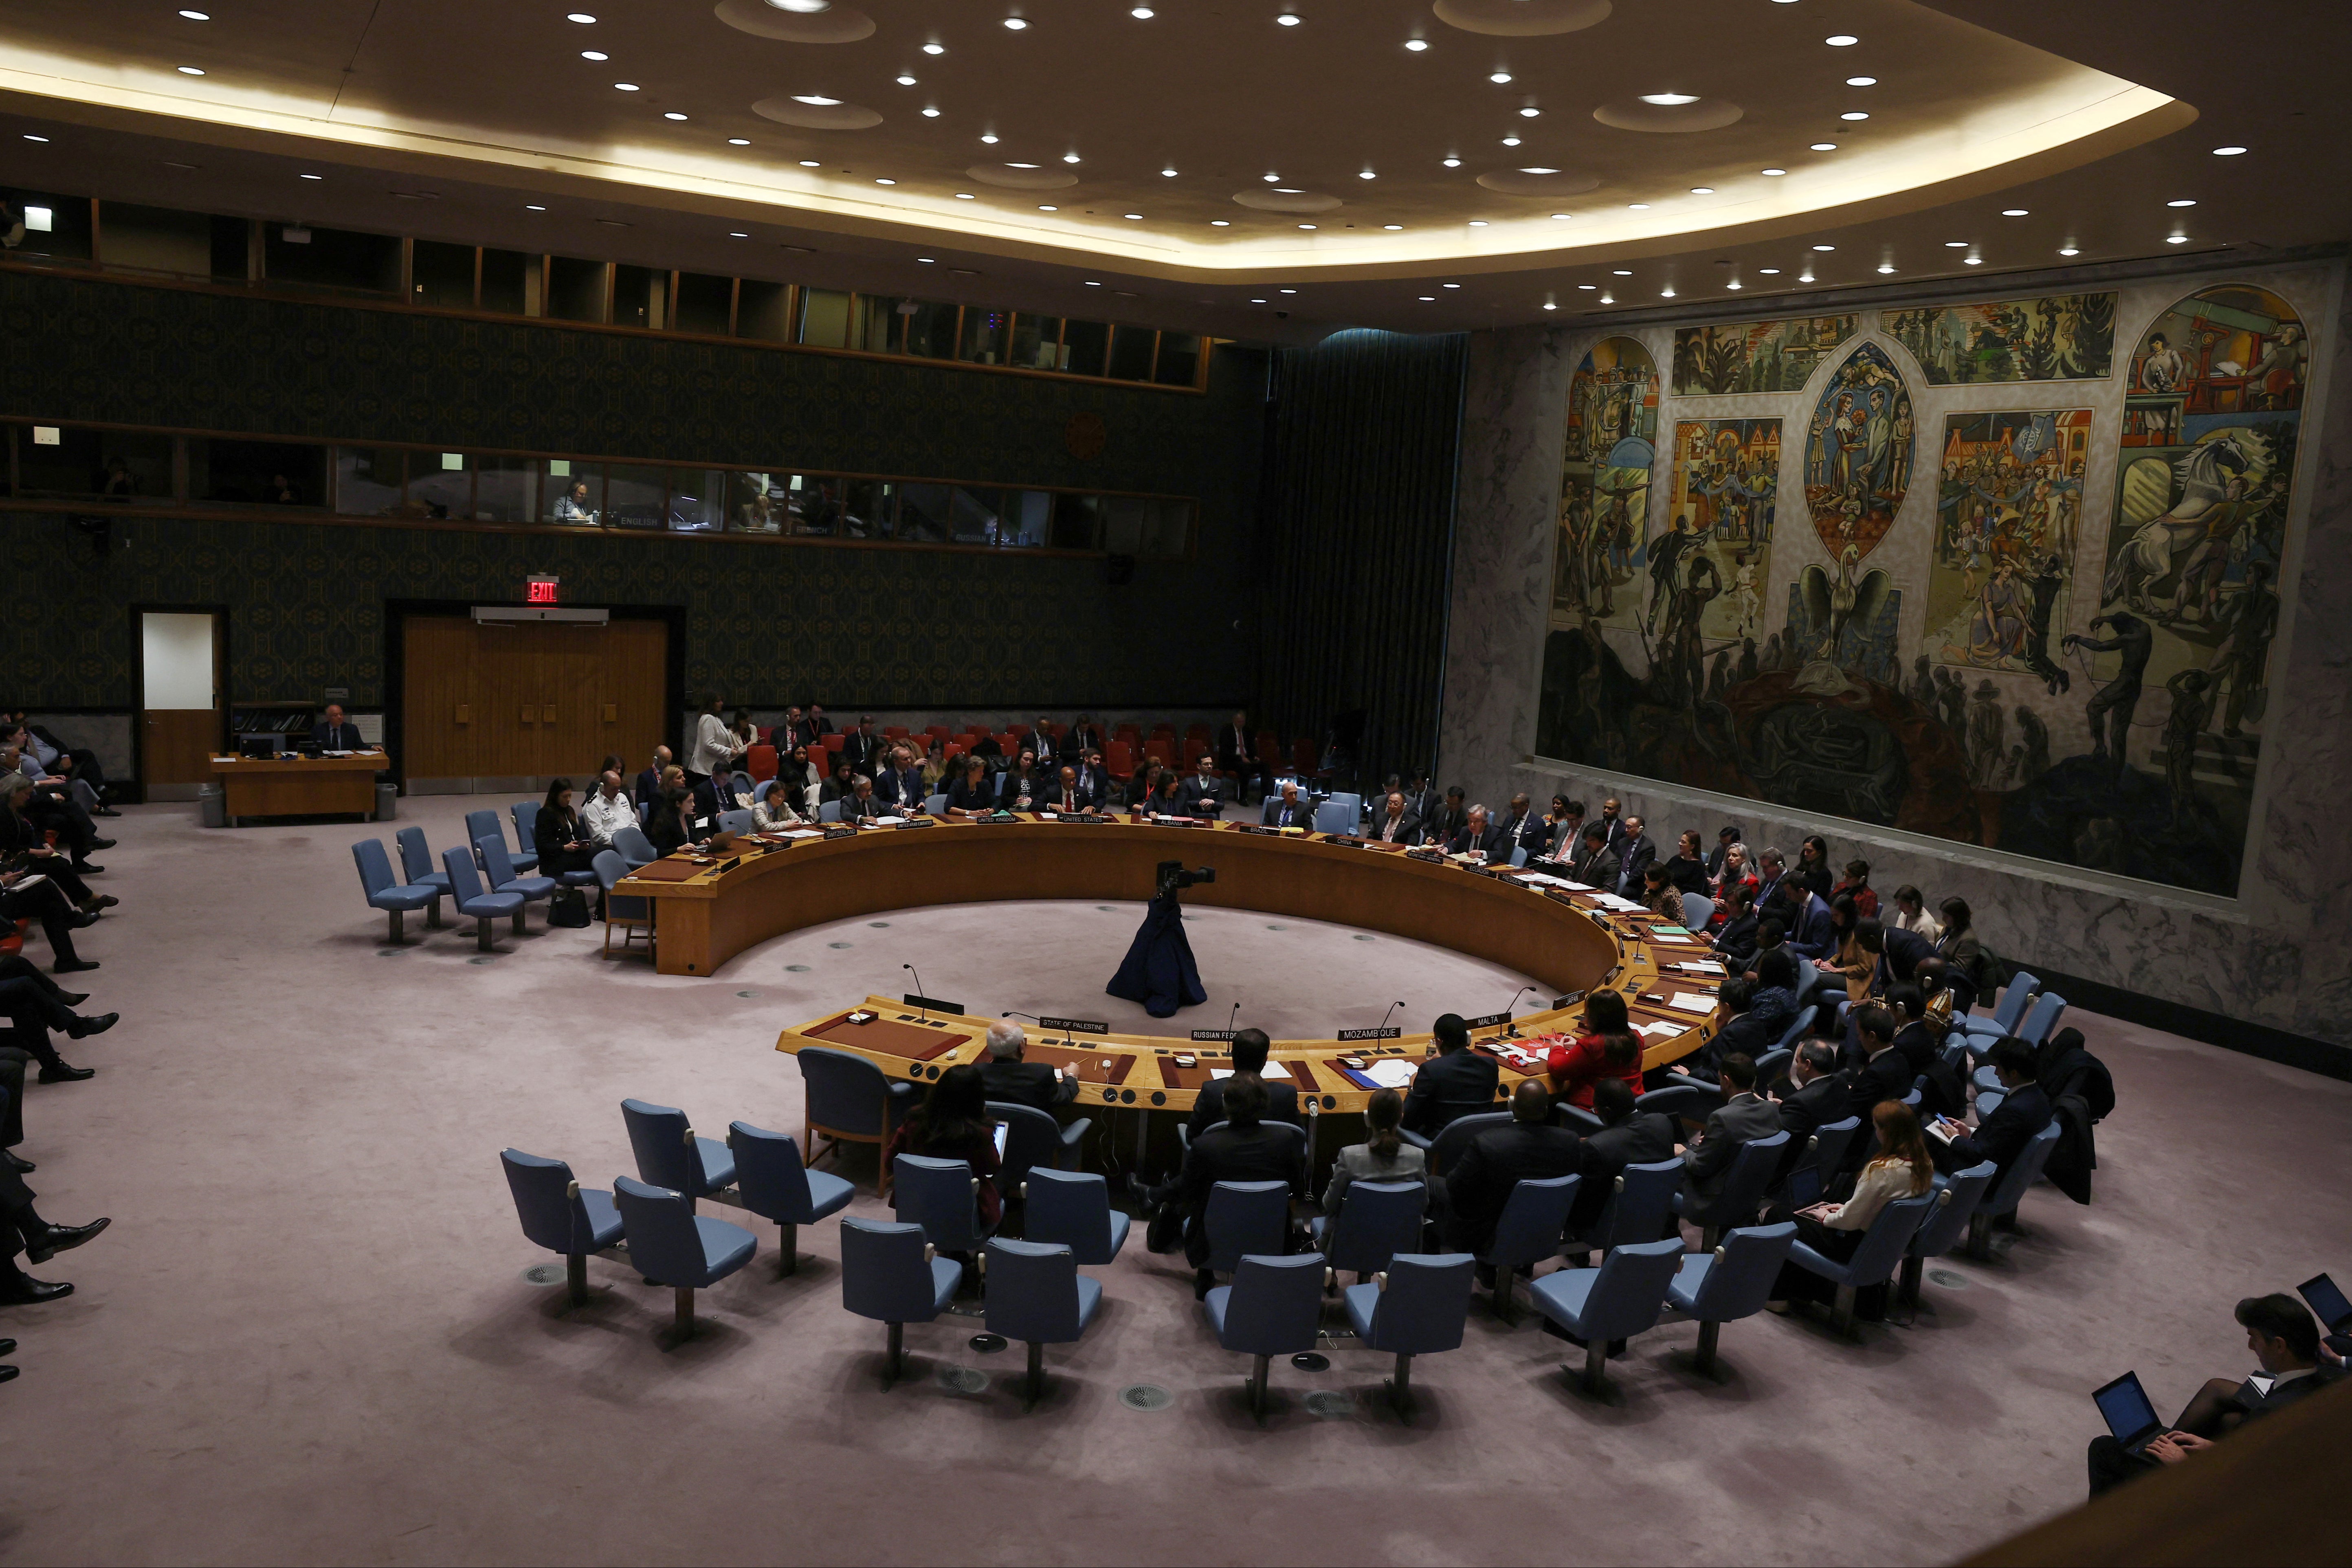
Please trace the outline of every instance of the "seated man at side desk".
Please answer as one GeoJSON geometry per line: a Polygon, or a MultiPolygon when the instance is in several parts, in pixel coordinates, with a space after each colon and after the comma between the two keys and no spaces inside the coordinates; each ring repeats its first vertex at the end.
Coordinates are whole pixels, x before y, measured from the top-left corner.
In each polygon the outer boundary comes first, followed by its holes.
{"type": "Polygon", "coordinates": [[[583,827],[597,846],[611,847],[614,833],[623,828],[638,826],[638,817],[631,800],[624,790],[621,774],[609,770],[600,775],[597,789],[581,812],[583,827]]]}
{"type": "Polygon", "coordinates": [[[338,704],[329,704],[320,722],[312,727],[310,738],[321,750],[359,751],[364,747],[358,727],[347,720],[343,708],[338,704]]]}
{"type": "Polygon", "coordinates": [[[1213,1080],[1197,1092],[1194,1108],[1188,1121],[1187,1136],[1196,1140],[1211,1127],[1225,1120],[1224,1095],[1225,1086],[1244,1073],[1260,1080],[1267,1098],[1264,1119],[1300,1124],[1297,1087],[1290,1080],[1268,1080],[1265,1074],[1270,1050],[1270,1039],[1263,1030],[1253,1028],[1240,1030],[1230,1043],[1234,1072],[1228,1078],[1213,1080]]]}
{"type": "Polygon", "coordinates": [[[1130,1189],[1151,1218],[1163,1203],[1180,1204],[1186,1218],[1184,1252],[1195,1270],[1195,1298],[1204,1298],[1214,1282],[1203,1218],[1212,1188],[1219,1182],[1285,1181],[1295,1193],[1306,1177],[1304,1141],[1287,1131],[1278,1131],[1263,1124],[1267,1100],[1265,1083],[1254,1074],[1237,1074],[1224,1082],[1223,1104],[1226,1125],[1192,1141],[1177,1177],[1158,1186],[1148,1186],[1130,1175],[1130,1189]]]}
{"type": "Polygon", "coordinates": [[[1045,1112],[1075,1098],[1078,1081],[1046,1064],[1024,1062],[1025,1033],[1019,1026],[1003,1019],[989,1026],[986,1061],[980,1065],[986,1100],[1029,1106],[1045,1112]]]}
{"type": "Polygon", "coordinates": [[[1487,862],[1506,862],[1510,859],[1511,840],[1499,824],[1491,823],[1486,807],[1479,804],[1470,807],[1465,825],[1449,839],[1444,847],[1449,854],[1472,856],[1487,862]]]}
{"type": "Polygon", "coordinates": [[[1496,1058],[1471,1050],[1468,1028],[1458,1013],[1441,1015],[1432,1026],[1439,1054],[1420,1066],[1408,1090],[1401,1124],[1404,1129],[1432,1137],[1458,1116],[1493,1110],[1500,1069],[1496,1058]]]}
{"type": "Polygon", "coordinates": [[[1314,826],[1313,808],[1300,798],[1297,785],[1294,781],[1282,784],[1280,798],[1265,801],[1262,812],[1263,825],[1277,828],[1293,828],[1312,831],[1314,826]]]}

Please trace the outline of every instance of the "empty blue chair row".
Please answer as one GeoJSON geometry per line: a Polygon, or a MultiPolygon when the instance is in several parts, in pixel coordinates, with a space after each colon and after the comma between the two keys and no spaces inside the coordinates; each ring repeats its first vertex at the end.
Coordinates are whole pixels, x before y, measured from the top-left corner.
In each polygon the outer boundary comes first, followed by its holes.
{"type": "Polygon", "coordinates": [[[1391,1403],[1402,1418],[1411,1421],[1410,1369],[1413,1356],[1455,1350],[1462,1343],[1475,1262],[1465,1254],[1398,1254],[1372,1282],[1349,1287],[1344,1301],[1351,1326],[1366,1348],[1395,1356],[1394,1371],[1388,1386],[1391,1403]]]}
{"type": "Polygon", "coordinates": [[[1552,1178],[1517,1181],[1507,1197],[1488,1248],[1476,1260],[1496,1270],[1493,1300],[1496,1313],[1506,1324],[1513,1321],[1512,1301],[1520,1270],[1532,1270],[1533,1264],[1557,1255],[1562,1243],[1569,1217],[1582,1180],[1579,1175],[1569,1175],[1552,1178]]]}
{"type": "Polygon", "coordinates": [[[692,1333],[695,1292],[733,1273],[748,1263],[757,1245],[751,1232],[727,1222],[696,1216],[687,1195],[621,1176],[611,1193],[582,1188],[566,1163],[508,1148],[500,1155],[526,1239],[566,1257],[569,1294],[575,1306],[586,1300],[584,1266],[587,1256],[612,1253],[625,1241],[630,1262],[649,1280],[676,1291],[675,1333],[679,1339],[692,1333]]]}
{"type": "Polygon", "coordinates": [[[353,842],[352,850],[367,900],[372,907],[387,912],[389,919],[389,939],[394,946],[404,942],[404,914],[419,909],[428,910],[428,920],[436,925],[441,888],[426,884],[396,883],[382,841],[371,839],[353,842]]]}
{"type": "MultiPolygon", "coordinates": [[[[524,872],[535,871],[537,864],[537,853],[532,848],[532,833],[521,830],[527,806],[529,818],[535,823],[536,802],[517,803],[513,810],[520,837],[518,848],[511,857],[515,869],[524,872]]],[[[497,839],[503,845],[504,836],[495,810],[480,809],[466,813],[466,834],[468,843],[477,844],[484,838],[497,839]]]]}
{"type": "Polygon", "coordinates": [[[450,881],[453,902],[458,915],[478,919],[478,946],[483,954],[493,951],[491,922],[501,915],[512,917],[518,934],[523,930],[525,900],[520,893],[486,891],[481,884],[471,852],[461,849],[445,851],[442,863],[450,881]]]}
{"type": "Polygon", "coordinates": [[[1700,1322],[1700,1336],[1695,1354],[1696,1369],[1709,1375],[1715,1372],[1721,1323],[1751,1316],[1763,1310],[1796,1236],[1796,1227],[1790,1221],[1762,1227],[1734,1228],[1713,1249],[1685,1255],[1666,1288],[1667,1304],[1700,1322]]]}
{"type": "Polygon", "coordinates": [[[841,1223],[843,1306],[850,1312],[885,1322],[887,1330],[887,1347],[883,1383],[886,1389],[897,1379],[903,1358],[903,1327],[908,1322],[930,1323],[946,1310],[962,1279],[962,1265],[939,1257],[919,1224],[848,1218],[841,1223]]]}

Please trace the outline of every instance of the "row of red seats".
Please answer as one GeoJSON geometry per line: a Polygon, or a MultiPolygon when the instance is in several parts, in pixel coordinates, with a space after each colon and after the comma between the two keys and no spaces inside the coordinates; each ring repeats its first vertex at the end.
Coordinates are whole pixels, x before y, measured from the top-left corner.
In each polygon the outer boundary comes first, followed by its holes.
{"type": "MultiPolygon", "coordinates": [[[[1105,767],[1113,778],[1129,779],[1139,766],[1192,769],[1198,756],[1213,750],[1209,726],[1191,725],[1180,739],[1171,723],[1152,725],[1148,736],[1140,725],[1130,723],[1114,727],[1105,748],[1105,767]]],[[[1312,737],[1295,737],[1286,752],[1270,730],[1258,734],[1259,758],[1275,772],[1296,771],[1304,778],[1319,773],[1319,745],[1312,737]]],[[[1003,757],[1015,757],[1027,731],[990,732],[935,724],[923,732],[920,745],[934,739],[943,742],[943,756],[951,759],[974,748],[982,733],[991,733],[1003,757]]],[[[762,744],[749,750],[746,767],[756,779],[774,777],[778,758],[769,732],[762,733],[762,744]]],[[[913,739],[915,733],[906,727],[887,726],[881,732],[887,740],[913,739]]],[[[837,733],[824,737],[825,749],[833,753],[841,750],[845,737],[837,733]]],[[[1058,741],[1067,735],[1070,726],[1049,722],[1045,727],[1058,741]]]]}

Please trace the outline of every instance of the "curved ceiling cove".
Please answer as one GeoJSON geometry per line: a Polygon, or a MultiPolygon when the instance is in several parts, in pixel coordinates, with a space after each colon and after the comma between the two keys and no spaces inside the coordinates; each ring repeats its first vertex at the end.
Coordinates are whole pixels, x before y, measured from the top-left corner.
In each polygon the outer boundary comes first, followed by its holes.
{"type": "Polygon", "coordinates": [[[1342,205],[1340,198],[1321,193],[1277,188],[1252,188],[1234,193],[1233,202],[1256,211],[1286,214],[1309,214],[1328,212],[1342,205]]]}
{"type": "Polygon", "coordinates": [[[772,121],[805,129],[830,131],[852,131],[867,129],[881,123],[884,116],[867,108],[837,101],[813,103],[804,101],[804,96],[780,94],[761,99],[751,106],[754,113],[772,121]]]}
{"type": "Polygon", "coordinates": [[[1006,164],[981,164],[970,167],[965,172],[970,178],[980,183],[1005,189],[1029,191],[1060,190],[1075,186],[1078,182],[1078,176],[1065,170],[1044,167],[1006,164]]]}
{"type": "Polygon", "coordinates": [[[1570,33],[1591,27],[1609,17],[1612,9],[1612,0],[1435,0],[1431,9],[1440,21],[1463,31],[1496,37],[1542,37],[1570,33]]]}
{"type": "Polygon", "coordinates": [[[744,33],[785,42],[811,44],[849,44],[872,37],[877,28],[874,19],[862,11],[843,4],[820,4],[809,11],[798,8],[808,0],[796,0],[794,5],[779,6],[771,0],[719,0],[713,12],[722,23],[744,33]]]}
{"type": "Polygon", "coordinates": [[[1554,199],[1588,193],[1602,183],[1599,176],[1575,171],[1538,167],[1495,170],[1479,175],[1476,183],[1485,189],[1509,195],[1554,199]]]}
{"type": "Polygon", "coordinates": [[[1689,103],[1660,104],[1636,99],[1601,105],[1591,112],[1595,120],[1616,129],[1641,132],[1685,133],[1722,129],[1737,123],[1745,116],[1741,105],[1724,99],[1703,99],[1689,103]]]}

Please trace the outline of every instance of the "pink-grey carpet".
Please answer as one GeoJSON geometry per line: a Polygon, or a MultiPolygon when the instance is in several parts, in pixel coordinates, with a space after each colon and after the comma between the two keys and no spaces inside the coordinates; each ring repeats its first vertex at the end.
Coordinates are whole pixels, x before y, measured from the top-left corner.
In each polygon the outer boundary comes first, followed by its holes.
{"type": "MultiPolygon", "coordinates": [[[[706,1134],[738,1118],[797,1133],[801,1084],[776,1030],[921,970],[929,990],[972,1006],[1133,1019],[1101,992],[1141,907],[1028,904],[916,911],[795,934],[698,981],[596,957],[598,933],[542,929],[478,965],[469,931],[442,931],[392,956],[362,899],[346,845],[374,827],[295,825],[205,832],[179,806],[131,811],[103,883],[126,902],[88,936],[97,1007],[122,1009],[124,1024],[68,1051],[100,1076],[29,1093],[31,1179],[52,1219],[115,1218],[106,1236],[34,1271],[79,1287],[61,1304],[0,1310],[25,1375],[1,1389],[0,1556],[24,1563],[1050,1562],[1585,1563],[1947,1561],[2080,1500],[2091,1387],[2132,1366],[2168,1407],[2207,1376],[2246,1370],[2233,1300],[2351,1263],[2352,1199],[2332,1174],[2352,1123],[2352,1088],[2155,1032],[2076,1015],[2117,1080],[2094,1207],[2036,1191],[2016,1244],[1994,1263],[1945,1260],[1917,1322],[1838,1343],[1817,1321],[1761,1316],[1724,1330],[1727,1382],[1702,1382],[1675,1362],[1697,1331],[1676,1321],[1636,1340],[1605,1405],[1571,1390],[1558,1367],[1571,1347],[1474,1306],[1465,1346],[1416,1364],[1420,1418],[1408,1428],[1371,1403],[1388,1363],[1343,1341],[1319,1375],[1276,1364],[1279,1409],[1260,1431],[1239,1403],[1244,1362],[1215,1347],[1180,1261],[1129,1248],[1104,1270],[1105,1308],[1081,1345],[1051,1349],[1046,1400],[1021,1413],[1018,1352],[973,1354],[971,1318],[909,1328],[910,1381],[880,1390],[881,1328],[841,1311],[834,1226],[803,1228],[799,1277],[777,1281],[772,1226],[751,1267],[703,1295],[698,1337],[665,1349],[670,1295],[601,1261],[585,1308],[520,1277],[546,1258],[521,1239],[496,1155],[507,1145],[569,1159],[591,1186],[633,1169],[616,1102],[630,1094],[686,1107],[706,1134]],[[1175,1395],[1155,1414],[1123,1408],[1117,1391],[1144,1382],[1175,1395]],[[950,1365],[990,1374],[985,1393],[953,1393],[934,1375],[950,1365]],[[1336,1419],[1305,1408],[1317,1389],[1360,1396],[1336,1419]]],[[[1444,952],[1329,926],[1202,909],[1191,928],[1213,1000],[1174,1024],[1221,1025],[1231,999],[1276,1035],[1368,1023],[1397,998],[1408,1021],[1497,1008],[1518,977],[1444,952]]],[[[404,800],[436,849],[455,841],[465,800],[404,800]]],[[[844,1165],[868,1184],[850,1212],[875,1215],[870,1155],[844,1165]]]]}

